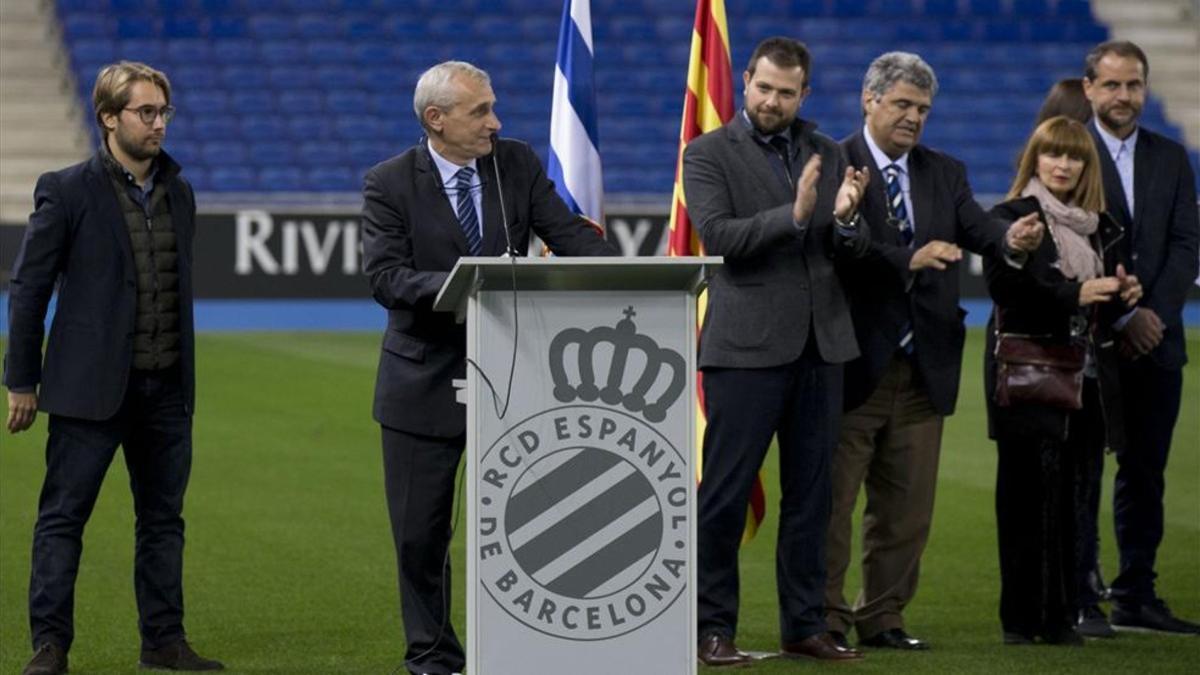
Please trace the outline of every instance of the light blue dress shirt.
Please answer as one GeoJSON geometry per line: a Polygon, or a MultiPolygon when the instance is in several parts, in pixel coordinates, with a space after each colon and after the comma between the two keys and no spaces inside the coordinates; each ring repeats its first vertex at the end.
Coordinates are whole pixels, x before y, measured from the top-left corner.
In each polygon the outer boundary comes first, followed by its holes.
{"type": "Polygon", "coordinates": [[[1097,120],[1092,120],[1118,171],[1130,217],[1134,214],[1135,203],[1134,198],[1134,157],[1139,130],[1137,128],[1124,140],[1117,138],[1104,128],[1097,120]]]}
{"type": "MultiPolygon", "coordinates": [[[[454,163],[442,156],[433,148],[431,143],[427,141],[429,151],[439,171],[444,188],[443,192],[450,204],[451,211],[457,214],[457,202],[456,175],[462,166],[454,163]]],[[[467,165],[474,170],[471,183],[471,190],[479,228],[481,240],[483,235],[482,184],[476,160],[472,159],[467,165]]]]}

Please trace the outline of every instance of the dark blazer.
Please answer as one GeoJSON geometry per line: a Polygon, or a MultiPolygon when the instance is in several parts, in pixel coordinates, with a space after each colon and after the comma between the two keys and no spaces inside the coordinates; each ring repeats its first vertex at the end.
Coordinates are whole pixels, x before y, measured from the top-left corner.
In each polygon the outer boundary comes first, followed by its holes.
{"type": "Polygon", "coordinates": [[[1161,368],[1180,369],[1187,361],[1182,313],[1188,291],[1197,277],[1200,258],[1200,217],[1198,213],[1194,174],[1183,145],[1140,126],[1134,156],[1134,213],[1130,215],[1117,169],[1094,123],[1089,124],[1100,157],[1107,210],[1110,216],[1125,229],[1126,236],[1122,244],[1128,269],[1138,277],[1146,293],[1139,304],[1156,312],[1166,327],[1162,341],[1149,355],[1161,368]]]}
{"type": "MultiPolygon", "coordinates": [[[[1058,251],[1052,236],[1048,233],[1020,271],[1001,261],[985,259],[984,264],[989,292],[997,309],[1003,312],[1003,331],[1011,333],[1055,336],[1065,343],[1072,339],[1073,327],[1088,326],[1086,333],[1097,374],[1106,428],[1106,444],[1115,451],[1124,447],[1124,427],[1122,419],[1117,356],[1112,324],[1128,310],[1119,299],[1093,308],[1080,308],[1079,303],[1080,282],[1066,279],[1057,267],[1058,251]]],[[[996,317],[994,311],[988,324],[985,354],[985,396],[988,412],[989,436],[1019,434],[1023,436],[1041,435],[1062,439],[1068,434],[1068,411],[1046,407],[1026,405],[1002,408],[994,404],[996,373],[995,350],[996,317]]],[[[1127,233],[1106,214],[1101,214],[1100,224],[1092,240],[1093,247],[1102,254],[1106,275],[1114,275],[1121,258],[1121,244],[1127,233]]],[[[1010,220],[1035,212],[1046,222],[1036,197],[1028,197],[1004,202],[991,209],[993,213],[1010,220]]]]}
{"type": "Polygon", "coordinates": [[[908,268],[915,250],[933,240],[946,241],[987,257],[1003,256],[1005,236],[1009,222],[988,215],[975,200],[962,162],[920,144],[910,150],[908,161],[914,230],[913,247],[902,245],[898,228],[887,223],[886,179],[879,170],[860,131],[841,141],[851,164],[870,167],[871,178],[861,211],[871,229],[870,253],[865,259],[839,263],[849,299],[861,356],[847,364],[845,372],[845,410],[851,410],[863,404],[876,389],[901,340],[904,325],[912,320],[915,364],[937,413],[945,416],[954,412],[959,385],[965,331],[964,310],[959,307],[960,265],[953,265],[944,271],[925,269],[913,274],[908,268]]]}
{"type": "MultiPolygon", "coordinates": [[[[47,413],[92,420],[108,419],[120,409],[131,368],[137,295],[137,271],[125,218],[100,154],[84,162],[40,176],[34,194],[35,206],[14,264],[10,287],[10,332],[3,383],[12,390],[39,386],[38,405],[47,413]],[[42,350],[46,309],[57,284],[57,304],[43,363],[42,350]]],[[[191,187],[179,174],[178,165],[164,152],[158,158],[158,176],[167,181],[167,195],[178,246],[180,346],[182,383],[188,411],[194,410],[194,334],[191,272],[195,214],[194,196],[191,187]]]]}
{"type": "Polygon", "coordinates": [[[757,368],[775,366],[795,361],[803,353],[809,332],[815,333],[821,358],[828,363],[842,363],[858,355],[847,302],[833,265],[833,257],[863,255],[868,244],[866,228],[859,228],[854,237],[841,236],[834,227],[833,206],[847,164],[838,145],[816,130],[812,123],[795,120],[792,137],[799,139],[796,166],[802,167],[814,152],[822,157],[817,203],[811,218],[798,229],[791,215],[796,190],[783,181],[771,166],[739,115],[725,126],[694,139],[685,149],[683,179],[689,214],[696,225],[706,254],[724,256],[724,264],[709,282],[708,301],[700,342],[699,367],[757,368]]]}
{"type": "MultiPolygon", "coordinates": [[[[431,304],[459,257],[469,255],[465,236],[444,193],[440,175],[424,139],[412,148],[369,169],[364,182],[363,231],[364,266],[375,300],[388,310],[388,327],[384,335],[374,398],[374,418],[385,426],[422,435],[451,438],[465,432],[465,408],[456,402],[451,380],[465,377],[465,327],[455,321],[453,313],[433,311],[431,304]]],[[[523,142],[501,138],[497,151],[509,232],[515,251],[526,252],[532,231],[560,255],[617,255],[617,250],[563,204],[532,149],[523,142]]],[[[483,188],[482,211],[483,224],[482,255],[502,256],[506,246],[495,173],[490,155],[477,161],[483,188]]]]}

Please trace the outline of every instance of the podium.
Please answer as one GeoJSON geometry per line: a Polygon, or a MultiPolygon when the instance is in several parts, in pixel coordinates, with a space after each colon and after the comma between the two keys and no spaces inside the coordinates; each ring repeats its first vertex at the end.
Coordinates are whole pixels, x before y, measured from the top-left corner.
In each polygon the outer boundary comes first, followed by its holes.
{"type": "Polygon", "coordinates": [[[461,258],[440,291],[434,309],[454,312],[466,323],[468,364],[458,395],[466,407],[466,668],[471,675],[611,675],[615,673],[695,674],[696,670],[695,542],[696,428],[696,298],[721,258],[461,258]]]}

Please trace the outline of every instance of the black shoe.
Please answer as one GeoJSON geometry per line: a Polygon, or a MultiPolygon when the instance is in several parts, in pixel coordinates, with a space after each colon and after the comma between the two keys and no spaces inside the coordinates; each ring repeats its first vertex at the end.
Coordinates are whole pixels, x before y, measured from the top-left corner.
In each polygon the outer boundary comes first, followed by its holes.
{"type": "Polygon", "coordinates": [[[1163,600],[1157,599],[1151,602],[1138,605],[1115,602],[1112,611],[1112,625],[1116,630],[1145,631],[1178,634],[1200,634],[1200,625],[1174,616],[1163,600]]]}
{"type": "Polygon", "coordinates": [[[753,659],[750,655],[738,649],[732,639],[717,633],[710,633],[700,639],[698,647],[698,659],[706,665],[715,667],[728,666],[739,666],[751,663],[753,659]]]}
{"type": "Polygon", "coordinates": [[[929,650],[929,644],[917,638],[910,636],[901,628],[888,629],[860,641],[860,646],[914,651],[929,650]]]}
{"type": "Polygon", "coordinates": [[[55,644],[47,642],[40,646],[22,672],[22,675],[61,675],[68,672],[68,662],[66,652],[55,644]]]}
{"type": "Polygon", "coordinates": [[[1073,626],[1067,626],[1057,631],[1049,633],[1043,635],[1043,642],[1047,644],[1069,646],[1082,646],[1086,643],[1083,637],[1073,626]]]}
{"type": "Polygon", "coordinates": [[[1034,645],[1034,639],[1032,636],[1017,632],[1004,631],[1003,636],[1003,643],[1006,645],[1034,645]]]}
{"type": "Polygon", "coordinates": [[[216,671],[223,670],[224,666],[221,662],[204,658],[195,653],[186,640],[182,640],[158,649],[152,650],[142,649],[138,668],[154,670],[192,671],[216,671]]]}
{"type": "Polygon", "coordinates": [[[846,634],[840,631],[833,630],[829,630],[828,633],[833,642],[840,648],[849,650],[851,648],[847,638],[846,634]]]}
{"type": "Polygon", "coordinates": [[[1076,627],[1077,632],[1084,637],[1093,638],[1115,638],[1116,634],[1103,611],[1097,605],[1091,605],[1079,611],[1076,627]]]}

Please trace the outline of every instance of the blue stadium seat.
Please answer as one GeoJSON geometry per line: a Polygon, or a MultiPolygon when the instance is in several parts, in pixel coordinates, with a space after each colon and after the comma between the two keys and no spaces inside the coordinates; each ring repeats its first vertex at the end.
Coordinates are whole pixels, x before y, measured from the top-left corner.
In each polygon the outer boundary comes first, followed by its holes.
{"type": "Polygon", "coordinates": [[[395,154],[393,150],[375,140],[367,141],[353,141],[348,144],[346,154],[346,159],[351,166],[365,169],[371,167],[395,154]]]}
{"type": "Polygon", "coordinates": [[[214,16],[209,21],[209,35],[214,38],[242,38],[248,36],[248,31],[246,22],[242,17],[224,16],[214,16]]]}
{"type": "Polygon", "coordinates": [[[293,112],[288,120],[289,131],[291,138],[300,141],[316,141],[332,138],[332,129],[325,114],[314,114],[315,110],[305,113],[293,112]]]}
{"type": "Polygon", "coordinates": [[[1003,0],[967,0],[968,8],[968,13],[972,16],[987,18],[1001,16],[1006,13],[1003,0]]]}
{"type": "Polygon", "coordinates": [[[389,33],[387,26],[384,22],[379,21],[378,17],[363,14],[346,17],[343,23],[345,36],[351,40],[376,39],[386,37],[389,33]]]}
{"type": "Polygon", "coordinates": [[[210,65],[189,65],[175,65],[168,74],[175,89],[200,88],[212,88],[223,86],[224,82],[220,71],[210,65]]]}
{"type": "Polygon", "coordinates": [[[71,54],[76,63],[109,63],[117,60],[117,49],[116,44],[113,40],[104,38],[91,38],[74,41],[71,54]]]}
{"type": "Polygon", "coordinates": [[[345,22],[336,14],[305,14],[298,17],[295,22],[296,37],[311,39],[327,39],[344,37],[346,32],[345,22]]]}
{"type": "Polygon", "coordinates": [[[363,113],[344,113],[337,115],[334,119],[335,136],[345,140],[370,141],[379,138],[379,121],[374,115],[363,113]]]}
{"type": "Polygon", "coordinates": [[[274,141],[288,139],[289,131],[285,117],[281,115],[269,114],[266,110],[256,113],[240,115],[240,132],[242,138],[252,141],[274,141]]]}
{"type": "Polygon", "coordinates": [[[204,88],[191,86],[190,84],[183,87],[175,86],[172,103],[179,111],[187,111],[191,117],[231,113],[231,97],[225,88],[204,88]]]}
{"type": "Polygon", "coordinates": [[[255,64],[259,62],[259,53],[255,42],[247,39],[224,39],[219,41],[213,53],[214,61],[221,64],[255,64]]]}
{"type": "Polygon", "coordinates": [[[1035,18],[1048,16],[1053,13],[1052,0],[1012,0],[1013,4],[1013,15],[1020,17],[1035,18]]]}
{"type": "Polygon", "coordinates": [[[298,40],[267,40],[259,43],[259,51],[261,60],[264,64],[279,65],[298,65],[303,63],[305,59],[305,49],[302,42],[298,40]]]}
{"type": "Polygon", "coordinates": [[[257,187],[257,179],[254,171],[246,167],[214,166],[209,173],[208,184],[208,189],[219,192],[253,192],[257,187]]]}
{"type": "MultiPolygon", "coordinates": [[[[556,14],[552,16],[522,16],[517,22],[520,27],[520,34],[534,40],[557,40],[560,19],[556,14]]],[[[595,38],[595,17],[593,23],[593,38],[595,38]]]]}
{"type": "Polygon", "coordinates": [[[362,189],[362,171],[355,171],[346,166],[327,166],[310,169],[305,176],[305,189],[318,192],[354,192],[362,189]]]}
{"type": "Polygon", "coordinates": [[[279,110],[278,93],[257,89],[239,89],[232,92],[229,97],[229,110],[235,114],[242,115],[259,115],[274,112],[285,112],[279,110]]]}
{"type": "Polygon", "coordinates": [[[149,38],[158,38],[160,30],[158,19],[153,16],[139,15],[141,16],[122,16],[117,19],[117,37],[126,39],[149,38]]]}
{"type": "Polygon", "coordinates": [[[104,12],[110,10],[112,6],[110,0],[57,0],[56,4],[60,13],[64,14],[74,12],[104,12]]]}
{"type": "Polygon", "coordinates": [[[316,67],[315,76],[311,81],[317,86],[326,90],[341,88],[358,87],[364,85],[365,75],[364,70],[350,66],[327,66],[316,67]]]}
{"type": "Polygon", "coordinates": [[[1021,42],[1029,39],[1026,21],[997,19],[982,22],[983,29],[983,36],[986,40],[996,42],[1021,42]]]}
{"type": "Polygon", "coordinates": [[[311,69],[304,65],[276,65],[266,69],[267,80],[271,86],[277,89],[301,89],[312,85],[311,69]]]}
{"type": "Polygon", "coordinates": [[[214,60],[214,54],[213,43],[207,40],[197,39],[174,39],[165,41],[166,49],[166,55],[169,61],[177,65],[199,65],[208,64],[214,60]]]}
{"type": "Polygon", "coordinates": [[[372,94],[369,110],[379,116],[402,115],[412,114],[412,98],[411,94],[392,93],[386,92],[372,94]]]}
{"type": "Polygon", "coordinates": [[[69,40],[88,38],[112,38],[116,36],[112,20],[106,17],[89,14],[72,13],[64,18],[62,22],[64,35],[69,40]]]}
{"type": "Polygon", "coordinates": [[[247,23],[249,34],[258,39],[275,40],[289,38],[295,36],[295,25],[291,17],[272,14],[258,14],[250,17],[247,23]]]}
{"type": "Polygon", "coordinates": [[[1057,0],[1055,15],[1062,17],[1068,17],[1084,19],[1092,19],[1092,14],[1089,0],[1057,0]]]}
{"type": "Polygon", "coordinates": [[[958,13],[958,0],[925,0],[922,6],[923,14],[928,17],[938,17],[947,18],[956,16],[958,13]]]}
{"type": "Polygon", "coordinates": [[[165,55],[164,44],[156,39],[126,39],[119,42],[117,48],[119,58],[127,60],[144,62],[153,65],[162,63],[165,55]]]}
{"type": "Polygon", "coordinates": [[[268,85],[267,74],[262,66],[240,65],[234,65],[221,67],[221,77],[227,87],[234,88],[253,88],[264,87],[268,85]]]}
{"type": "Polygon", "coordinates": [[[307,61],[313,64],[347,64],[356,61],[356,53],[351,42],[338,39],[314,39],[306,42],[307,61]]]}
{"type": "Polygon", "coordinates": [[[831,8],[831,15],[839,17],[856,17],[866,15],[868,7],[866,3],[861,0],[829,0],[831,8]]]}
{"type": "Polygon", "coordinates": [[[231,167],[244,165],[246,161],[246,151],[245,146],[242,142],[219,141],[208,140],[202,144],[200,150],[200,157],[206,164],[212,167],[231,167]]]}
{"type": "Polygon", "coordinates": [[[293,165],[296,161],[296,154],[293,141],[251,141],[248,146],[247,155],[250,161],[260,166],[282,166],[293,165]]]}
{"type": "Polygon", "coordinates": [[[326,95],[326,108],[334,113],[345,114],[363,114],[371,111],[371,99],[365,91],[348,89],[330,90],[326,95]]]}
{"type": "Polygon", "coordinates": [[[202,111],[189,111],[191,120],[192,132],[196,137],[211,141],[240,140],[240,125],[236,116],[202,111]]]}
{"type": "Polygon", "coordinates": [[[311,115],[320,113],[324,111],[325,96],[320,90],[304,88],[302,89],[284,90],[278,92],[278,106],[281,112],[290,116],[303,115],[311,115]]]}
{"type": "Polygon", "coordinates": [[[166,15],[163,20],[161,31],[162,37],[169,39],[192,38],[207,37],[211,25],[197,16],[182,16],[166,15]]]}
{"type": "Polygon", "coordinates": [[[1032,23],[1030,27],[1030,37],[1032,41],[1039,42],[1059,42],[1066,41],[1068,38],[1070,25],[1066,22],[1049,18],[1044,18],[1040,20],[1032,23]]]}
{"type": "Polygon", "coordinates": [[[271,167],[262,169],[258,172],[256,186],[259,191],[266,192],[298,192],[307,189],[303,170],[295,167],[271,167]]]}
{"type": "Polygon", "coordinates": [[[165,151],[183,167],[187,167],[194,166],[202,160],[200,150],[200,144],[188,141],[179,141],[173,140],[174,130],[172,127],[164,146],[165,151]]]}
{"type": "Polygon", "coordinates": [[[205,166],[194,163],[183,165],[182,177],[187,180],[195,192],[208,192],[212,190],[209,172],[205,166]]]}

